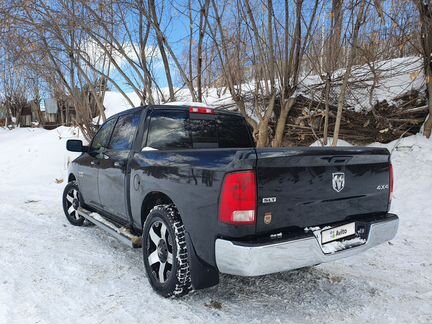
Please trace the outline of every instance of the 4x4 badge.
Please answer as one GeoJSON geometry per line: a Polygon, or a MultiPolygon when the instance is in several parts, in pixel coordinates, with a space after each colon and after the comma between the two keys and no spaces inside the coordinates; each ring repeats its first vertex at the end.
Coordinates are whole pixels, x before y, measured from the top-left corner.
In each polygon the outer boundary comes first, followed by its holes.
{"type": "Polygon", "coordinates": [[[337,173],[332,173],[332,186],[335,191],[338,192],[342,191],[344,189],[345,181],[345,176],[344,172],[335,172],[337,173]]]}

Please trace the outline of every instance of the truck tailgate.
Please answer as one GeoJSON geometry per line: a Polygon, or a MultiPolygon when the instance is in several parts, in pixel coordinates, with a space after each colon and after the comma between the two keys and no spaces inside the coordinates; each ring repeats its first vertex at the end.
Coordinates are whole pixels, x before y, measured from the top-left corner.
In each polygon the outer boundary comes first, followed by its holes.
{"type": "Polygon", "coordinates": [[[257,175],[258,197],[257,232],[262,233],[290,227],[302,228],[338,222],[347,221],[354,216],[386,212],[388,208],[388,200],[390,192],[389,185],[390,154],[387,149],[377,148],[348,148],[311,148],[257,149],[257,175]]]}

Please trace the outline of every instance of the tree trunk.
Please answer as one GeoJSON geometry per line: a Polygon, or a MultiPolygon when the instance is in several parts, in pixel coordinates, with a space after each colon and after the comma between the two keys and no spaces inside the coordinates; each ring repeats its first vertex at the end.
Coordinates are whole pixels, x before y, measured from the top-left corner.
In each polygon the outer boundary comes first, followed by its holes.
{"type": "Polygon", "coordinates": [[[325,112],[324,121],[323,140],[323,144],[326,145],[328,144],[328,134],[329,114],[329,101],[331,82],[331,77],[329,72],[327,75],[325,89],[325,112]]]}
{"type": "Polygon", "coordinates": [[[429,113],[428,117],[424,125],[424,135],[428,138],[430,138],[432,130],[432,36],[431,32],[432,26],[432,4],[428,4],[427,1],[415,0],[419,13],[419,17],[421,28],[420,42],[422,47],[422,54],[424,62],[424,69],[426,81],[427,90],[426,91],[428,99],[429,113]]]}
{"type": "Polygon", "coordinates": [[[428,117],[424,125],[424,135],[428,138],[430,138],[432,131],[432,72],[430,66],[428,69],[430,74],[426,76],[427,84],[428,99],[429,113],[428,117]]]}
{"type": "Polygon", "coordinates": [[[203,102],[202,84],[203,72],[202,74],[203,54],[203,42],[206,30],[208,16],[208,12],[210,0],[206,0],[204,5],[201,9],[200,17],[199,30],[199,36],[197,54],[197,99],[199,102],[203,102]]]}
{"type": "Polygon", "coordinates": [[[275,138],[272,144],[273,147],[281,147],[283,144],[284,137],[287,118],[290,111],[293,106],[294,106],[295,102],[295,98],[289,98],[281,109],[280,115],[277,121],[275,133],[275,138]]]}
{"type": "Polygon", "coordinates": [[[66,126],[65,121],[65,120],[63,112],[63,106],[58,100],[57,103],[58,111],[60,115],[60,121],[62,126],[66,126]]]}
{"type": "Polygon", "coordinates": [[[170,101],[175,101],[174,89],[168,57],[166,53],[164,45],[165,41],[164,37],[161,32],[159,22],[158,16],[156,11],[156,7],[155,0],[150,0],[149,3],[150,11],[152,18],[153,25],[156,30],[156,34],[157,42],[163,64],[169,90],[170,101]]]}
{"type": "Polygon", "coordinates": [[[346,93],[348,86],[349,77],[351,76],[351,71],[354,59],[355,54],[355,50],[357,46],[359,31],[361,26],[364,22],[363,16],[364,16],[366,4],[367,0],[362,0],[359,10],[356,22],[354,28],[352,39],[352,47],[347,61],[345,74],[344,74],[340,95],[338,101],[338,106],[336,120],[333,137],[332,146],[337,146],[343,109],[345,102],[346,93]]]}
{"type": "Polygon", "coordinates": [[[331,25],[330,36],[330,40],[328,43],[328,58],[326,70],[333,72],[338,66],[338,62],[340,57],[340,53],[342,33],[343,10],[344,0],[332,0],[331,25]]]}
{"type": "Polygon", "coordinates": [[[259,125],[258,134],[257,147],[260,148],[266,147],[268,144],[268,121],[267,119],[263,119],[259,125]]]}
{"type": "Polygon", "coordinates": [[[188,79],[192,81],[193,79],[194,81],[193,72],[193,46],[194,40],[193,36],[194,32],[193,27],[193,21],[192,4],[192,0],[188,0],[188,6],[189,26],[189,40],[188,61],[189,75],[188,79]]]}

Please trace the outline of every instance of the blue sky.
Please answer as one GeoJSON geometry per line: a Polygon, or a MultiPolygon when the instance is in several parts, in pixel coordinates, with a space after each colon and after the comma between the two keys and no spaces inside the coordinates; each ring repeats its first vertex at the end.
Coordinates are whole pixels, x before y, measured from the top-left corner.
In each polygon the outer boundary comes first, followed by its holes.
{"type": "MultiPolygon", "coordinates": [[[[182,55],[184,55],[183,50],[188,47],[188,36],[189,34],[188,17],[181,14],[175,8],[181,8],[181,6],[187,4],[187,1],[177,1],[175,5],[167,4],[168,7],[164,11],[165,13],[161,23],[164,27],[168,27],[164,31],[177,57],[183,62],[182,55]]],[[[163,64],[160,59],[156,58],[153,64],[153,72],[160,87],[167,87],[167,83],[164,70],[163,64]]],[[[127,84],[125,82],[120,73],[116,72],[112,74],[113,79],[121,86],[124,91],[129,92],[134,90],[127,84]]],[[[176,67],[172,61],[171,63],[172,66],[171,71],[174,85],[180,87],[182,83],[176,67]]],[[[157,44],[154,35],[150,38],[148,46],[149,48],[153,47],[157,48],[157,44]]],[[[129,17],[129,25],[133,26],[135,17],[129,17]]],[[[130,75],[133,75],[131,69],[128,69],[130,75]]],[[[195,24],[198,24],[198,20],[196,20],[195,24]]],[[[115,92],[114,87],[112,87],[115,92]]]]}

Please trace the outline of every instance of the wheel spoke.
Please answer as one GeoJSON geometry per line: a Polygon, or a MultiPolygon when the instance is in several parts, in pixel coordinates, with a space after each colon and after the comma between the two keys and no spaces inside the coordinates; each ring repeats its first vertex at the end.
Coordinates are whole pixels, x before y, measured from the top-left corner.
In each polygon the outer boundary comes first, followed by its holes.
{"type": "Polygon", "coordinates": [[[166,234],[167,228],[165,224],[163,222],[161,225],[161,238],[165,240],[166,240],[166,234]]]}
{"type": "Polygon", "coordinates": [[[75,210],[72,204],[68,209],[68,214],[71,215],[72,215],[73,211],[75,210]]]}
{"type": "Polygon", "coordinates": [[[159,272],[159,280],[161,283],[165,282],[165,277],[164,272],[166,263],[160,263],[159,272]]]}
{"type": "Polygon", "coordinates": [[[77,190],[73,190],[73,195],[75,199],[78,199],[78,191],[77,190]]]}
{"type": "Polygon", "coordinates": [[[148,261],[150,266],[151,266],[157,262],[160,262],[158,255],[158,253],[156,249],[155,251],[151,253],[148,257],[148,261]]]}
{"type": "Polygon", "coordinates": [[[149,234],[152,241],[157,247],[158,245],[158,244],[161,238],[156,234],[153,228],[153,226],[152,226],[149,231],[149,234]]]}
{"type": "Polygon", "coordinates": [[[173,257],[172,253],[168,252],[167,261],[168,264],[172,265],[173,263],[173,257]]]}
{"type": "Polygon", "coordinates": [[[76,212],[74,212],[76,220],[79,220],[80,218],[80,216],[77,210],[74,211],[76,212]]]}
{"type": "Polygon", "coordinates": [[[68,202],[73,203],[74,198],[70,195],[68,194],[66,197],[67,201],[70,201],[68,202]]]}
{"type": "Polygon", "coordinates": [[[168,242],[168,247],[171,247],[171,251],[172,249],[172,240],[170,235],[168,233],[168,237],[167,244],[168,242]]]}

